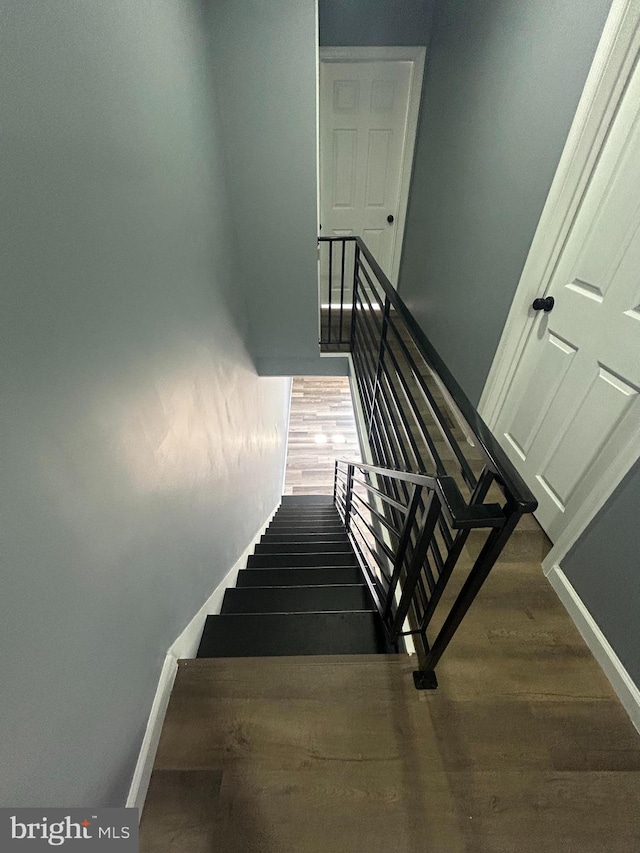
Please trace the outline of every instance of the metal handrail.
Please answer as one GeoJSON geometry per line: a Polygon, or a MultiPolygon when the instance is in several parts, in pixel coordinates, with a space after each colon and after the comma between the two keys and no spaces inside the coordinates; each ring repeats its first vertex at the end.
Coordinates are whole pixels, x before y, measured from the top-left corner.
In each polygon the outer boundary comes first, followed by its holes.
{"type": "Polygon", "coordinates": [[[356,467],[365,472],[387,477],[393,480],[428,488],[437,492],[441,501],[443,510],[451,527],[457,529],[499,527],[505,523],[505,515],[499,504],[467,504],[464,499],[455,480],[449,476],[433,476],[363,463],[353,460],[337,459],[336,462],[356,467]]]}
{"type": "Polygon", "coordinates": [[[340,237],[320,236],[318,242],[353,242],[366,260],[389,301],[402,318],[427,365],[438,375],[472,432],[488,462],[494,474],[498,475],[522,513],[532,513],[537,507],[537,500],[487,426],[455,378],[429,340],[384,272],[371,253],[361,237],[340,237]]]}
{"type": "Polygon", "coordinates": [[[421,642],[417,647],[422,668],[413,675],[418,688],[436,687],[435,667],[523,514],[534,511],[536,500],[360,237],[319,237],[319,243],[329,243],[328,327],[321,313],[321,345],[347,346],[352,355],[354,376],[367,424],[367,436],[375,464],[336,459],[333,500],[342,518],[359,563],[392,643],[408,632],[421,642]],[[472,533],[481,539],[475,559],[431,646],[427,636],[435,612],[443,607],[442,595],[472,533]],[[449,394],[456,420],[465,422],[477,448],[472,455],[446,414],[432,379],[449,394]],[[346,268],[346,246],[353,243],[352,270],[346,268]],[[342,252],[334,264],[334,244],[342,243],[342,252]],[[351,316],[345,319],[349,288],[351,292],[351,316]],[[425,471],[425,451],[435,471],[425,471]],[[335,288],[334,271],[339,269],[339,288],[335,288]],[[501,501],[489,498],[494,482],[499,488],[492,491],[501,501]],[[339,305],[332,305],[333,293],[339,293],[339,305]],[[410,618],[412,629],[404,631],[405,619],[410,618]],[[478,475],[474,469],[474,460],[483,467],[478,475]],[[331,340],[336,322],[338,339],[331,340]],[[460,484],[469,494],[463,497],[460,484]],[[419,398],[427,408],[420,409],[419,398]]]}

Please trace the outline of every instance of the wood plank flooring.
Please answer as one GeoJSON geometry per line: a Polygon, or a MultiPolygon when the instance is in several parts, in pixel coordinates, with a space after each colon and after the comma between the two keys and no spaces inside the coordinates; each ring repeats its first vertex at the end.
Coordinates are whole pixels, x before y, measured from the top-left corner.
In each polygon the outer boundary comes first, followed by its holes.
{"type": "Polygon", "coordinates": [[[347,377],[293,377],[285,484],[285,495],[312,494],[333,494],[334,466],[336,457],[361,460],[349,383],[347,377]],[[323,436],[325,443],[318,443],[315,436],[323,436]]]}
{"type": "MultiPolygon", "coordinates": [[[[164,726],[141,827],[142,853],[218,851],[225,853],[378,853],[541,853],[640,853],[640,738],[539,566],[550,545],[532,516],[522,520],[438,666],[439,690],[416,692],[411,678],[415,662],[404,656],[353,656],[202,660],[181,662],[164,726]]],[[[334,456],[358,453],[348,383],[345,379],[300,377],[294,381],[286,493],[332,493],[334,456]],[[329,436],[325,445],[314,442],[317,433],[329,436]],[[347,440],[338,446],[330,438],[339,433],[347,440]]],[[[482,535],[471,535],[442,602],[452,602],[479,547],[482,535]]]]}
{"type": "Polygon", "coordinates": [[[532,526],[519,532],[505,561],[496,566],[438,667],[439,690],[419,693],[412,684],[412,662],[407,656],[375,656],[181,661],[166,719],[141,827],[142,853],[220,851],[227,853],[354,853],[389,850],[395,853],[636,853],[640,848],[640,739],[601,671],[541,571],[539,561],[548,544],[532,526]]]}

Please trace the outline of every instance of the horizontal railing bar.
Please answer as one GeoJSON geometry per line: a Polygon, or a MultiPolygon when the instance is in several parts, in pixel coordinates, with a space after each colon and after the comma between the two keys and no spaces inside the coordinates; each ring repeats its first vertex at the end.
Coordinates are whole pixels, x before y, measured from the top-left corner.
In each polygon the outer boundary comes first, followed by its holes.
{"type": "Polygon", "coordinates": [[[377,563],[381,573],[387,583],[390,583],[390,576],[385,571],[381,562],[382,559],[375,549],[372,548],[356,519],[352,517],[352,530],[355,529],[359,534],[361,538],[362,544],[364,544],[369,552],[377,563]]]}
{"type": "Polygon", "coordinates": [[[433,489],[437,487],[438,480],[443,478],[417,473],[404,471],[341,458],[337,459],[337,463],[345,465],[352,465],[362,471],[388,477],[433,489]]]}
{"type": "MultiPolygon", "coordinates": [[[[446,475],[446,470],[438,452],[421,415],[418,410],[411,396],[406,378],[400,370],[395,355],[390,348],[389,344],[387,341],[385,345],[385,350],[391,358],[396,369],[396,374],[402,386],[405,396],[409,403],[412,412],[426,446],[428,452],[437,474],[442,475],[446,475]]],[[[392,385],[389,368],[384,362],[383,366],[390,388],[392,385]]]]}
{"type": "Polygon", "coordinates": [[[436,540],[435,535],[432,538],[429,546],[434,559],[434,562],[436,566],[438,571],[438,575],[440,575],[444,566],[444,562],[436,540]]]}
{"type": "Polygon", "coordinates": [[[443,504],[442,508],[451,526],[457,529],[469,527],[501,527],[505,521],[505,516],[501,507],[497,504],[466,504],[453,477],[433,477],[428,475],[402,471],[348,460],[338,460],[344,464],[353,464],[356,468],[400,481],[421,485],[433,490],[437,490],[443,504]]]}
{"type": "Polygon", "coordinates": [[[375,540],[378,546],[380,546],[392,565],[394,562],[394,554],[375,529],[366,519],[358,507],[352,505],[352,511],[356,513],[361,519],[375,540]]]}
{"type": "Polygon", "coordinates": [[[397,537],[400,535],[397,529],[393,527],[387,519],[379,512],[368,503],[359,495],[355,492],[353,492],[353,497],[356,497],[378,520],[382,524],[386,527],[389,533],[397,537]]]}
{"type": "MultiPolygon", "coordinates": [[[[381,295],[375,285],[366,267],[359,260],[358,268],[364,275],[372,295],[376,299],[381,311],[383,310],[384,298],[381,298],[381,295]]],[[[364,291],[366,288],[364,284],[356,273],[358,283],[364,291]]]]}
{"type": "Polygon", "coordinates": [[[405,515],[408,509],[403,505],[401,503],[390,497],[380,490],[371,484],[361,479],[354,476],[354,481],[364,486],[371,492],[375,493],[378,497],[386,502],[405,515]]]}
{"type": "MultiPolygon", "coordinates": [[[[385,386],[385,378],[388,382],[386,374],[386,367],[382,360],[378,374],[377,391],[377,411],[379,415],[386,443],[392,458],[388,460],[398,468],[403,467],[407,470],[411,470],[412,466],[406,443],[403,438],[402,429],[407,430],[406,424],[402,421],[402,411],[397,400],[390,399],[385,386]],[[394,413],[394,404],[399,421],[394,413]]],[[[421,463],[421,456],[415,453],[414,457],[417,463],[421,463]]],[[[371,419],[376,417],[375,410],[371,419]]],[[[425,467],[419,464],[418,467],[425,467]]]]}
{"type": "Polygon", "coordinates": [[[423,564],[421,575],[423,575],[426,577],[429,588],[429,593],[428,600],[432,597],[434,590],[436,586],[436,581],[433,574],[429,561],[428,556],[428,549],[423,564]]]}
{"type": "Polygon", "coordinates": [[[382,614],[384,607],[384,600],[386,597],[386,589],[383,583],[371,570],[365,555],[360,546],[359,542],[353,537],[352,542],[358,563],[374,600],[377,610],[382,614]]]}
{"type": "MultiPolygon", "coordinates": [[[[382,320],[378,322],[378,315],[382,317],[384,308],[381,304],[375,309],[366,293],[366,289],[362,286],[357,292],[358,299],[360,300],[361,309],[365,315],[371,318],[372,322],[376,325],[381,333],[382,327],[382,320]],[[365,308],[359,293],[364,294],[369,311],[365,308]]],[[[362,285],[362,283],[359,277],[357,277],[357,283],[362,285]]]]}
{"type": "MultiPolygon", "coordinates": [[[[425,380],[410,353],[393,320],[389,317],[389,326],[394,334],[412,373],[425,399],[430,411],[447,446],[457,460],[464,478],[471,489],[475,488],[476,481],[475,476],[467,460],[447,423],[445,418],[425,380]]],[[[427,430],[422,421],[421,428],[427,430]]],[[[402,374],[398,366],[398,376],[402,374]]],[[[390,343],[387,350],[390,351],[390,343]]]]}
{"type": "MultiPolygon", "coordinates": [[[[408,415],[403,406],[400,395],[392,379],[389,367],[385,360],[382,364],[380,383],[380,387],[382,395],[386,402],[388,410],[392,404],[399,417],[405,436],[416,463],[417,470],[426,470],[424,463],[423,458],[412,430],[408,415]]],[[[437,472],[438,467],[434,459],[432,458],[433,465],[437,472]]],[[[431,456],[431,449],[427,447],[428,454],[431,456]]],[[[403,388],[403,392],[407,397],[407,390],[403,388]]],[[[405,454],[408,458],[408,454],[405,447],[405,454]]],[[[446,474],[444,468],[441,473],[446,474]]]]}
{"type": "MultiPolygon", "coordinates": [[[[354,491],[352,494],[352,498],[357,498],[358,502],[362,509],[370,512],[373,516],[379,520],[383,520],[383,518],[378,511],[365,501],[361,495],[359,495],[354,491]]],[[[394,533],[398,537],[398,533],[393,528],[389,526],[388,522],[384,521],[385,524],[391,533],[394,533]]],[[[373,534],[378,541],[383,541],[379,533],[375,531],[371,528],[373,534]]],[[[359,515],[364,518],[361,511],[357,510],[359,515]]],[[[370,527],[369,523],[365,521],[368,527],[370,527]]]]}
{"type": "Polygon", "coordinates": [[[363,241],[361,237],[319,237],[320,242],[339,240],[355,243],[391,304],[401,316],[404,323],[415,342],[428,367],[440,378],[462,416],[477,440],[479,448],[487,460],[490,468],[509,493],[521,513],[533,512],[537,507],[536,499],[500,445],[474,407],[405,304],[363,241]]]}
{"type": "Polygon", "coordinates": [[[373,395],[372,384],[370,379],[366,372],[362,367],[363,363],[363,356],[361,352],[356,338],[355,345],[352,349],[351,354],[354,362],[356,379],[361,400],[366,413],[371,410],[373,395]]]}
{"type": "MultiPolygon", "coordinates": [[[[333,484],[333,501],[353,547],[356,558],[392,643],[401,635],[420,635],[421,673],[413,673],[418,688],[435,686],[430,675],[522,514],[536,508],[535,498],[456,382],[361,239],[337,236],[318,239],[328,243],[329,305],[321,308],[321,342],[348,339],[358,397],[362,403],[371,458],[366,462],[336,461],[333,484]],[[472,529],[488,529],[488,536],[452,606],[442,597],[472,529]],[[492,482],[498,487],[500,502],[485,503],[492,482]],[[441,627],[431,647],[427,635],[434,621],[441,627]],[[345,298],[351,311],[345,333],[345,298]],[[341,243],[341,252],[334,257],[333,242],[341,243]],[[446,610],[443,622],[434,618],[440,610],[446,610]],[[405,619],[411,619],[411,631],[403,631],[405,619]],[[397,602],[394,590],[400,581],[397,602]]],[[[321,252],[322,289],[327,269],[321,252]]]]}
{"type": "Polygon", "coordinates": [[[491,464],[493,470],[502,480],[522,513],[533,512],[537,507],[537,500],[503,450],[425,334],[360,237],[355,238],[360,251],[365,257],[394,308],[401,314],[406,325],[427,363],[440,378],[466,422],[478,440],[479,446],[491,464]]]}
{"type": "MultiPolygon", "coordinates": [[[[362,318],[356,325],[355,336],[355,340],[359,345],[362,351],[363,357],[366,356],[367,364],[375,364],[374,359],[374,351],[375,347],[367,346],[366,333],[370,332],[368,320],[362,318]]],[[[364,305],[357,294],[356,305],[356,310],[358,318],[363,311],[363,308],[358,309],[358,305],[364,305]]],[[[375,366],[370,371],[371,375],[375,377],[375,366]]]]}
{"type": "Polygon", "coordinates": [[[384,406],[387,416],[389,415],[388,408],[379,393],[372,416],[372,427],[376,427],[382,444],[386,447],[387,452],[385,459],[398,469],[411,470],[410,466],[396,434],[394,433],[389,425],[389,417],[385,418],[382,408],[384,406]]]}

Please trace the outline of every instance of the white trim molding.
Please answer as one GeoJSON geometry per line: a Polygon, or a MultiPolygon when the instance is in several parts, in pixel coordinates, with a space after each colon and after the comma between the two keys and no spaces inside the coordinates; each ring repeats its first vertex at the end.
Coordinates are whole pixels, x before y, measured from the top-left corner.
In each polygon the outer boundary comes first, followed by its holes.
{"type": "MultiPolygon", "coordinates": [[[[404,61],[412,63],[410,90],[406,129],[406,142],[402,157],[398,204],[396,219],[396,235],[389,277],[392,283],[397,286],[403,244],[416,138],[420,108],[426,53],[426,46],[383,46],[357,47],[345,46],[343,47],[320,47],[319,56],[321,62],[365,62],[404,61]]],[[[319,200],[321,187],[319,177],[318,182],[318,196],[319,200]]],[[[318,140],[320,133],[320,118],[318,124],[318,140]]]]}
{"type": "Polygon", "coordinates": [[[126,804],[130,808],[138,808],[140,819],[146,797],[162,728],[178,667],[178,660],[183,659],[195,658],[207,615],[219,615],[226,589],[235,585],[238,573],[246,564],[247,559],[270,523],[280,503],[279,501],[245,550],[168,650],[165,658],[132,780],[126,804]]]}
{"type": "Polygon", "coordinates": [[[582,534],[605,504],[611,495],[640,456],[640,431],[637,431],[633,438],[620,454],[615,458],[599,482],[597,490],[593,490],[585,500],[574,517],[562,532],[543,563],[543,569],[547,575],[555,565],[560,563],[563,558],[578,540],[582,534]]]}
{"type": "Polygon", "coordinates": [[[640,691],[575,589],[558,564],[554,564],[548,573],[548,579],[576,625],[580,633],[607,677],[636,729],[640,732],[640,691]]]}
{"type": "MultiPolygon", "coordinates": [[[[510,391],[516,369],[536,319],[529,308],[535,297],[544,295],[550,283],[556,264],[581,203],[640,52],[640,0],[614,0],[612,5],[547,199],[544,207],[478,407],[480,414],[491,429],[495,428],[510,391]]],[[[630,441],[599,482],[598,491],[587,499],[557,541],[545,565],[555,565],[579,537],[637,459],[640,452],[637,437],[630,441]]]]}
{"type": "Polygon", "coordinates": [[[536,318],[528,310],[534,298],[543,295],[549,285],[555,266],[588,184],[640,50],[640,0],[614,0],[600,41],[540,219],[478,407],[481,415],[490,428],[494,427],[509,391],[513,376],[536,318]]]}
{"type": "Polygon", "coordinates": [[[153,766],[163,724],[171,693],[177,672],[177,659],[170,654],[166,654],[155,695],[132,780],[126,803],[126,808],[138,808],[138,819],[140,819],[149,785],[153,766]]]}

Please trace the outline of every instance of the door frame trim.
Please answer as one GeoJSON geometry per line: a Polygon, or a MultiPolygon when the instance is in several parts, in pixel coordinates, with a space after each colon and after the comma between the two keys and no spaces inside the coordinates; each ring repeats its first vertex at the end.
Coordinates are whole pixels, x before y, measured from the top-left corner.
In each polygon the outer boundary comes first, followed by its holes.
{"type": "MultiPolygon", "coordinates": [[[[534,298],[546,294],[557,262],[586,190],[640,52],[640,0],[613,0],[545,205],[543,209],[477,409],[489,427],[494,429],[507,398],[518,365],[536,317],[529,308],[534,298]]],[[[598,491],[585,500],[572,521],[561,534],[543,565],[546,574],[561,560],[609,497],[638,457],[637,441],[631,441],[613,462],[600,482],[598,491]]]]}
{"type": "MultiPolygon", "coordinates": [[[[426,46],[384,46],[346,47],[321,46],[319,50],[318,83],[318,104],[320,99],[319,90],[319,70],[321,62],[408,61],[412,63],[412,68],[406,126],[407,130],[406,144],[402,157],[399,191],[398,208],[396,215],[397,227],[389,279],[397,286],[403,243],[417,132],[426,57],[426,46]]],[[[321,130],[319,117],[318,124],[318,153],[320,150],[320,138],[321,130]]],[[[320,173],[318,179],[318,198],[320,203],[320,173]]]]}

